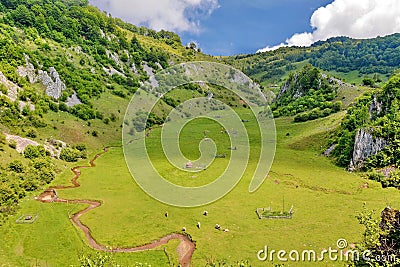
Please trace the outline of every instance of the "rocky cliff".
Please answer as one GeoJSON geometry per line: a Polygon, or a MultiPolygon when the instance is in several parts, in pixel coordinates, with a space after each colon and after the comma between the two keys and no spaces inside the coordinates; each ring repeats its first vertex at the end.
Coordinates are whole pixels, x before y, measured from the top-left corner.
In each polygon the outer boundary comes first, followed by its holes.
{"type": "Polygon", "coordinates": [[[353,155],[350,163],[349,170],[357,170],[363,167],[365,160],[371,156],[376,154],[380,151],[386,147],[387,143],[388,142],[381,138],[375,138],[372,133],[373,133],[373,129],[369,128],[362,128],[357,131],[354,146],[353,155]]]}
{"type": "Polygon", "coordinates": [[[29,62],[29,57],[25,54],[26,66],[22,66],[17,69],[18,74],[22,77],[28,77],[29,82],[32,83],[41,82],[45,86],[47,95],[56,99],[58,99],[61,97],[62,93],[66,88],[66,86],[62,80],[61,80],[59,75],[55,68],[51,67],[46,71],[40,70],[36,71],[32,63],[29,62]]]}
{"type": "Polygon", "coordinates": [[[377,96],[378,95],[374,95],[371,103],[369,109],[369,113],[371,118],[375,115],[373,114],[380,115],[383,109],[383,103],[378,101],[377,96]]]}

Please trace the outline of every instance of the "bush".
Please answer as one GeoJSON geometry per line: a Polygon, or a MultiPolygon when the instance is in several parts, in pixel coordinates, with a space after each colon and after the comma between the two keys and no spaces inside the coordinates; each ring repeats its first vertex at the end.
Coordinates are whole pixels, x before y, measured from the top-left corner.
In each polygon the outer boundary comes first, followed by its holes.
{"type": "Polygon", "coordinates": [[[49,104],[50,111],[51,110],[54,112],[58,112],[59,110],[59,105],[57,103],[50,101],[49,104]]]}
{"type": "Polygon", "coordinates": [[[104,114],[99,111],[96,111],[95,115],[97,119],[103,120],[102,119],[104,118],[104,114]]]}
{"type": "Polygon", "coordinates": [[[85,151],[86,151],[87,148],[85,144],[77,144],[72,147],[82,152],[85,151]]]}
{"type": "Polygon", "coordinates": [[[89,106],[85,104],[80,104],[71,108],[71,113],[81,119],[86,121],[89,120],[94,119],[96,118],[96,114],[94,110],[89,106]]]}
{"type": "Polygon", "coordinates": [[[114,90],[110,92],[113,92],[111,93],[122,98],[126,98],[127,96],[125,92],[121,90],[114,90]]]}
{"type": "Polygon", "coordinates": [[[14,140],[10,140],[9,143],[9,147],[15,149],[16,149],[17,145],[17,142],[14,140]]]}
{"type": "Polygon", "coordinates": [[[391,187],[400,188],[400,171],[398,170],[391,172],[388,177],[384,176],[382,173],[379,173],[375,171],[373,171],[367,174],[367,177],[370,179],[381,183],[383,188],[391,187]]]}
{"type": "Polygon", "coordinates": [[[68,147],[63,149],[60,154],[60,159],[61,159],[68,162],[75,162],[79,159],[82,159],[87,158],[86,152],[85,151],[86,147],[81,147],[81,146],[78,148],[83,150],[81,151],[76,148],[72,148],[68,147]]]}
{"type": "Polygon", "coordinates": [[[37,130],[33,128],[31,129],[29,129],[26,135],[28,136],[26,137],[35,138],[37,137],[37,130]]]}
{"type": "Polygon", "coordinates": [[[39,146],[29,145],[25,148],[24,153],[25,158],[32,159],[33,159],[46,156],[47,153],[44,147],[40,145],[39,146]]]}
{"type": "Polygon", "coordinates": [[[338,112],[342,109],[343,105],[344,104],[340,101],[336,101],[333,105],[332,109],[333,111],[334,112],[338,112]]]}
{"type": "Polygon", "coordinates": [[[19,160],[16,160],[12,161],[12,162],[8,164],[8,169],[11,171],[18,173],[23,173],[25,168],[24,169],[23,163],[19,160]]]}
{"type": "Polygon", "coordinates": [[[77,150],[79,149],[74,149],[69,147],[65,147],[67,148],[62,149],[60,153],[60,159],[65,161],[68,162],[74,162],[78,161],[78,159],[82,157],[81,151],[77,150]]]}
{"type": "Polygon", "coordinates": [[[60,103],[59,106],[59,110],[62,111],[68,112],[69,111],[69,107],[64,103],[60,103]]]}
{"type": "Polygon", "coordinates": [[[375,84],[375,80],[369,77],[365,77],[362,81],[362,83],[363,85],[373,87],[375,84]]]}
{"type": "Polygon", "coordinates": [[[45,183],[48,184],[55,178],[55,172],[53,170],[46,168],[42,168],[39,172],[39,177],[40,181],[45,183]]]}
{"type": "Polygon", "coordinates": [[[38,181],[35,179],[31,177],[25,177],[22,183],[21,182],[21,187],[26,191],[31,192],[37,190],[38,186],[38,181]]]}

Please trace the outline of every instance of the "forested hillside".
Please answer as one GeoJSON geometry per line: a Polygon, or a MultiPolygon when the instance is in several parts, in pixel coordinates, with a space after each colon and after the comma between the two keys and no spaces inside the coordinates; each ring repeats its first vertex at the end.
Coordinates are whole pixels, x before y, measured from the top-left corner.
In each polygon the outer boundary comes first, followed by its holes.
{"type": "Polygon", "coordinates": [[[358,40],[345,37],[340,37],[332,38],[324,42],[320,41],[307,48],[295,47],[290,48],[286,47],[273,51],[250,55],[241,55],[228,58],[227,61],[242,69],[245,73],[258,80],[265,85],[269,85],[281,82],[283,76],[307,62],[325,71],[330,71],[342,78],[347,78],[348,82],[353,82],[356,80],[360,80],[366,75],[374,79],[379,82],[382,79],[387,79],[400,64],[400,34],[395,34],[388,36],[365,40],[358,40]]]}
{"type": "Polygon", "coordinates": [[[0,177],[1,182],[0,199],[0,223],[4,216],[13,213],[21,199],[51,182],[65,167],[65,162],[75,162],[106,143],[118,141],[120,128],[123,122],[123,110],[133,93],[156,72],[173,64],[194,60],[213,60],[213,58],[200,53],[196,50],[182,46],[180,37],[174,33],[166,31],[156,31],[142,27],[138,27],[114,18],[89,5],[85,0],[68,1],[60,0],[9,0],[0,2],[0,177]],[[86,127],[86,131],[80,130],[82,125],[86,127]]]}
{"type": "Polygon", "coordinates": [[[400,160],[400,75],[396,74],[384,85],[382,89],[372,91],[365,95],[361,96],[353,106],[349,108],[347,114],[343,120],[337,136],[333,140],[337,145],[332,154],[335,158],[337,163],[342,166],[349,166],[354,169],[358,169],[372,171],[369,175],[369,177],[382,183],[384,187],[391,186],[400,188],[400,178],[399,174],[400,160]]]}
{"type": "Polygon", "coordinates": [[[321,73],[320,69],[310,66],[312,65],[306,65],[298,72],[291,72],[288,78],[283,85],[271,107],[273,111],[274,117],[298,115],[293,119],[297,122],[317,119],[318,118],[325,117],[333,113],[340,111],[342,107],[342,101],[334,101],[338,94],[340,81],[339,81],[321,73]]]}

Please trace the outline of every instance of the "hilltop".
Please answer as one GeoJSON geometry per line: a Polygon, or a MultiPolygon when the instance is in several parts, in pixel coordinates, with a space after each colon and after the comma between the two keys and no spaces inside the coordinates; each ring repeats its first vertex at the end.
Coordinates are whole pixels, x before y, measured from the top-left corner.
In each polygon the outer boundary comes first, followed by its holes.
{"type": "Polygon", "coordinates": [[[370,39],[363,39],[359,40],[345,37],[336,37],[314,43],[311,47],[286,47],[273,51],[255,54],[231,56],[224,60],[237,67],[253,78],[259,81],[266,87],[270,87],[278,83],[282,82],[290,71],[300,68],[306,63],[310,64],[345,80],[350,83],[361,83],[362,79],[367,76],[379,83],[383,80],[387,80],[398,67],[400,63],[398,55],[400,48],[400,34],[395,34],[387,36],[370,39]]]}

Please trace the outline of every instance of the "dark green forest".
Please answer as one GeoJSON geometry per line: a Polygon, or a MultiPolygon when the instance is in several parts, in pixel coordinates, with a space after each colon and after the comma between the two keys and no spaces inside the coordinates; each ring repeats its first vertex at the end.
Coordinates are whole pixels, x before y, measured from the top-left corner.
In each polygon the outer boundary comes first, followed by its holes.
{"type": "Polygon", "coordinates": [[[240,55],[231,57],[225,61],[242,69],[245,73],[261,82],[274,83],[279,82],[282,76],[295,69],[299,63],[306,62],[325,71],[333,71],[341,73],[347,73],[355,70],[359,75],[390,77],[393,73],[400,65],[400,34],[394,34],[389,36],[363,40],[358,40],[345,37],[337,37],[315,43],[310,47],[305,48],[297,47],[286,47],[273,51],[250,55],[240,55]]]}

